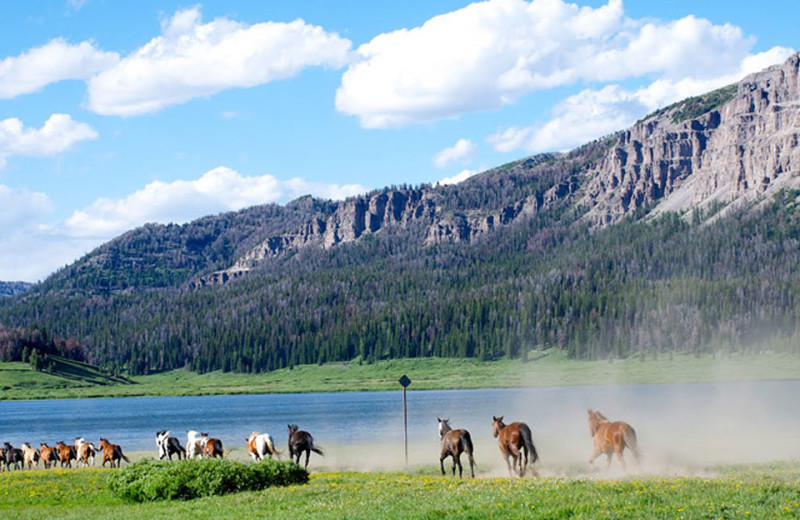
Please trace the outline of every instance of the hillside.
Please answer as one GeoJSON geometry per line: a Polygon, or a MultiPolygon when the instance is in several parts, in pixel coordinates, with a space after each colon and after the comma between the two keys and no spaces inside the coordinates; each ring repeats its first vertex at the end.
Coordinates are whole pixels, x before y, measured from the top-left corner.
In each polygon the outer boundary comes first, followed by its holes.
{"type": "Polygon", "coordinates": [[[428,356],[496,358],[525,356],[528,350],[558,346],[574,357],[594,359],[667,354],[770,349],[800,350],[796,313],[800,276],[793,267],[800,258],[800,222],[797,210],[800,162],[800,55],[745,79],[738,84],[664,108],[627,129],[567,153],[539,155],[498,167],[455,186],[392,187],[338,202],[303,198],[284,206],[268,205],[205,218],[185,225],[147,225],[118,237],[19,296],[0,301],[0,323],[13,327],[44,323],[57,335],[76,339],[86,346],[88,361],[134,374],[185,366],[201,372],[217,369],[256,372],[324,361],[428,356]]]}

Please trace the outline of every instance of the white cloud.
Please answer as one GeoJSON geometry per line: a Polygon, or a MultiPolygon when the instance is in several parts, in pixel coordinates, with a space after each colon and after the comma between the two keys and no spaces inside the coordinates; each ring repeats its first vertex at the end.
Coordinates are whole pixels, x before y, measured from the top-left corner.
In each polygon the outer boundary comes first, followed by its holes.
{"type": "Polygon", "coordinates": [[[115,53],[101,51],[95,47],[94,42],[86,41],[72,46],[62,39],[57,38],[40,47],[34,48],[14,57],[8,57],[0,61],[0,98],[12,98],[19,95],[38,91],[48,84],[66,80],[86,80],[95,74],[117,63],[119,56],[115,53]]]}
{"type": "Polygon", "coordinates": [[[582,7],[560,0],[487,0],[431,19],[419,27],[382,34],[357,49],[358,58],[345,72],[336,95],[336,106],[339,111],[358,117],[362,127],[385,128],[455,117],[470,111],[494,109],[513,103],[532,91],[585,82],[606,82],[650,75],[674,81],[687,77],[703,79],[717,77],[736,69],[754,43],[753,39],[744,36],[739,28],[731,25],[715,25],[707,20],[690,16],[674,21],[635,20],[625,16],[621,0],[611,0],[600,8],[582,7]]]}
{"type": "Polygon", "coordinates": [[[476,170],[465,169],[456,175],[450,177],[444,178],[440,180],[435,183],[437,185],[448,185],[457,184],[464,181],[478,173],[476,170]]]}
{"type": "Polygon", "coordinates": [[[275,202],[282,203],[306,194],[327,198],[338,199],[366,191],[364,187],[357,185],[333,185],[313,183],[298,178],[282,181],[270,175],[255,177],[246,177],[228,168],[220,167],[209,171],[196,180],[167,183],[159,181],[152,182],[140,190],[122,199],[99,199],[88,207],[75,212],[64,222],[64,233],[74,237],[92,237],[108,239],[124,231],[148,222],[181,223],[210,214],[240,209],[255,205],[275,202]]]}
{"type": "Polygon", "coordinates": [[[471,140],[462,138],[457,141],[454,145],[443,150],[435,155],[433,160],[435,165],[439,168],[444,168],[456,163],[466,164],[472,160],[477,150],[477,147],[471,140]]]}
{"type": "Polygon", "coordinates": [[[162,23],[162,34],[120,61],[117,65],[94,76],[89,82],[88,108],[97,113],[108,115],[132,116],[157,111],[169,105],[180,104],[197,97],[209,96],[225,89],[237,87],[249,87],[295,76],[305,68],[313,66],[343,67],[349,56],[351,42],[317,26],[310,25],[299,19],[289,23],[269,22],[247,25],[221,17],[203,25],[199,7],[179,11],[162,23]]]}
{"type": "Polygon", "coordinates": [[[571,148],[610,133],[626,128],[648,113],[677,101],[737,82],[750,73],[761,70],[767,66],[781,62],[793,53],[792,49],[776,47],[763,53],[744,57],[733,72],[709,78],[686,78],[677,80],[659,79],[644,87],[634,90],[626,89],[614,83],[598,90],[588,89],[569,97],[554,108],[551,119],[544,123],[523,127],[511,127],[490,136],[487,141],[498,151],[505,152],[520,149],[530,152],[538,152],[571,148]]]}
{"type": "Polygon", "coordinates": [[[11,118],[0,121],[0,168],[4,166],[7,158],[14,155],[42,157],[56,155],[69,149],[78,142],[97,138],[97,132],[89,125],[75,121],[68,114],[52,114],[40,129],[24,127],[23,122],[16,118],[11,118]]]}

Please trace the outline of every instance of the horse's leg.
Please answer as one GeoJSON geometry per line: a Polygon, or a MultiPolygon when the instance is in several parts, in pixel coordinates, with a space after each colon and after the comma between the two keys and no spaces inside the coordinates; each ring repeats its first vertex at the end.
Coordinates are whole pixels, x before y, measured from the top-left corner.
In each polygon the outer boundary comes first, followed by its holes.
{"type": "Polygon", "coordinates": [[[447,474],[446,473],[444,467],[443,462],[447,456],[445,452],[442,452],[440,455],[440,465],[441,473],[443,476],[447,474]]]}
{"type": "MultiPolygon", "coordinates": [[[[460,459],[460,452],[455,458],[459,471],[459,477],[462,478],[463,468],[460,459]]],[[[455,465],[454,463],[453,474],[455,474],[455,465]]]]}
{"type": "Polygon", "coordinates": [[[621,446],[615,450],[616,454],[621,466],[622,466],[623,470],[627,472],[627,470],[623,455],[623,449],[625,449],[621,446]]]}
{"type": "Polygon", "coordinates": [[[592,470],[596,469],[594,462],[602,453],[602,451],[595,448],[593,452],[588,461],[589,465],[592,470]]]}
{"type": "Polygon", "coordinates": [[[309,461],[311,451],[309,448],[307,451],[306,449],[305,465],[305,469],[307,469],[309,461]]]}
{"type": "Polygon", "coordinates": [[[527,446],[523,444],[522,450],[519,451],[521,452],[520,459],[520,477],[524,477],[527,468],[528,462],[528,453],[527,446]]]}
{"type": "Polygon", "coordinates": [[[606,452],[607,461],[606,466],[606,472],[610,471],[610,469],[612,458],[613,452],[611,451],[607,451],[609,452],[606,452]]]}

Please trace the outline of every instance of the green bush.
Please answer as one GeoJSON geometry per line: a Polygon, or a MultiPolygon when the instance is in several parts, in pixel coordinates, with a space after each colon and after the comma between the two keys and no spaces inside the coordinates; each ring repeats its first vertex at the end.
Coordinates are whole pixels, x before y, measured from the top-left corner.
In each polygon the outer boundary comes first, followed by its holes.
{"type": "Polygon", "coordinates": [[[190,460],[181,462],[159,461],[152,459],[143,459],[114,472],[109,478],[109,488],[120,497],[137,502],[180,499],[185,500],[199,497],[262,489],[272,486],[282,486],[305,483],[309,480],[307,471],[292,462],[280,462],[268,459],[258,463],[250,464],[227,460],[212,459],[190,460]]]}

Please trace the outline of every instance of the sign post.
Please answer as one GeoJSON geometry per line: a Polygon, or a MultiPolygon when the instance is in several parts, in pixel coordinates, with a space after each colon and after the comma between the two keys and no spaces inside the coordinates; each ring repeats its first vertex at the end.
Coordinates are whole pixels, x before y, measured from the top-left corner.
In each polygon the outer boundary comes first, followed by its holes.
{"type": "Polygon", "coordinates": [[[405,373],[399,380],[400,385],[403,387],[403,409],[404,431],[405,460],[405,464],[408,465],[408,447],[407,424],[407,416],[406,393],[406,389],[411,383],[411,381],[405,373]]]}

